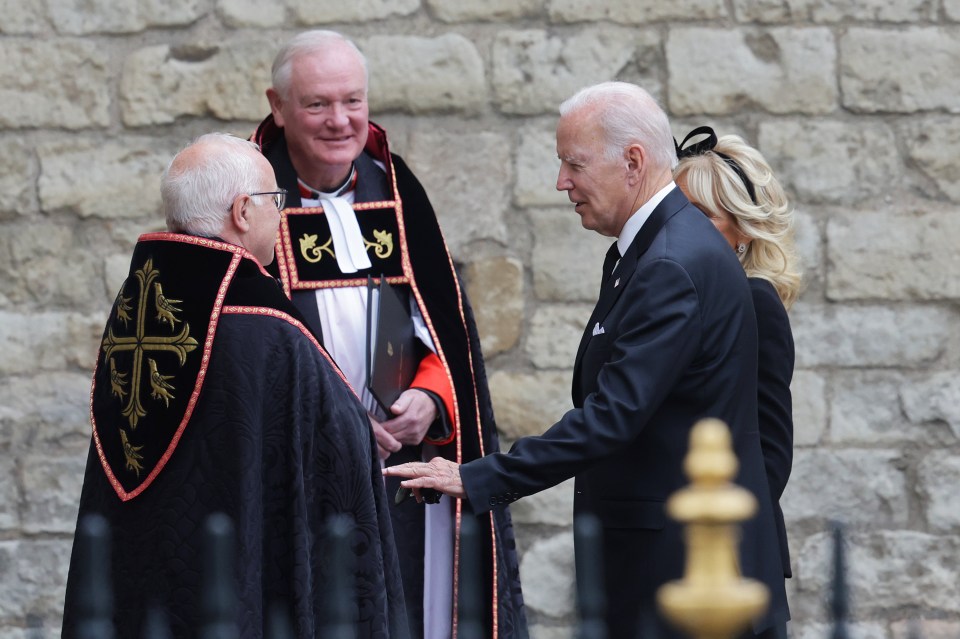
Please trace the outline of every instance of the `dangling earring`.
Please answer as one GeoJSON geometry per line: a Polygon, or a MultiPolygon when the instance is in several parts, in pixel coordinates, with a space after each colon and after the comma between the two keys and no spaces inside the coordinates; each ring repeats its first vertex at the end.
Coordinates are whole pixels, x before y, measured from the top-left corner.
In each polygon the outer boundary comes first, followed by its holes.
{"type": "Polygon", "coordinates": [[[738,242],[736,249],[736,251],[738,255],[742,255],[746,252],[747,246],[746,244],[742,242],[738,242]]]}

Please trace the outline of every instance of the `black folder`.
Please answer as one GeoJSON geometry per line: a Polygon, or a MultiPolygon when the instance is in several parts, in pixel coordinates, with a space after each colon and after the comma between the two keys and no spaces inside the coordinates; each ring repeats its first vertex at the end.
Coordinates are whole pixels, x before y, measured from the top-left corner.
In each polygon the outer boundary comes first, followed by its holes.
{"type": "Polygon", "coordinates": [[[380,278],[378,288],[373,279],[368,276],[367,335],[367,387],[388,416],[392,415],[389,408],[403,392],[409,388],[417,369],[416,346],[413,323],[408,306],[387,282],[385,277],[380,278]],[[374,313],[373,290],[379,289],[379,303],[374,313]]]}

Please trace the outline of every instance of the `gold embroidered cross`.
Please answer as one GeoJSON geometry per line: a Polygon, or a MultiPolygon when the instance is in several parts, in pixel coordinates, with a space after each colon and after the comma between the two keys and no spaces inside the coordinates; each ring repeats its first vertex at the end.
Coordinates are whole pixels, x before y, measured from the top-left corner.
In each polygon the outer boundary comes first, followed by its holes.
{"type": "MultiPolygon", "coordinates": [[[[172,352],[177,353],[181,367],[185,363],[187,353],[197,348],[198,342],[189,335],[189,324],[185,322],[181,331],[173,336],[148,335],[145,326],[148,309],[150,287],[154,285],[154,303],[160,324],[168,323],[172,331],[180,320],[175,315],[182,311],[175,306],[180,300],[170,300],[164,297],[158,278],[161,273],[152,266],[152,259],[148,259],[142,268],[134,272],[140,288],[137,305],[135,334],[131,336],[116,336],[111,324],[101,346],[111,366],[111,384],[114,394],[123,399],[127,373],[116,371],[112,357],[116,352],[133,351],[132,379],[127,404],[122,411],[122,415],[128,418],[131,428],[135,430],[139,419],[147,415],[140,398],[140,388],[144,365],[144,354],[150,352],[172,352]]],[[[175,390],[166,380],[170,378],[157,372],[155,360],[147,358],[151,369],[149,376],[153,397],[168,404],[173,395],[168,391],[175,390]]],[[[126,324],[124,308],[118,308],[118,318],[126,324]]]]}

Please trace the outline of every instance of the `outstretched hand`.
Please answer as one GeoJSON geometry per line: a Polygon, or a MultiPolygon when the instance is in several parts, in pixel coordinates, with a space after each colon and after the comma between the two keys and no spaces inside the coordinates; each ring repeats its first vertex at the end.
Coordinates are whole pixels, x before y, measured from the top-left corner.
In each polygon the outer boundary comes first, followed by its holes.
{"type": "Polygon", "coordinates": [[[465,498],[466,494],[462,482],[459,469],[459,465],[441,457],[435,457],[429,462],[411,462],[383,468],[383,475],[407,478],[401,482],[401,486],[412,489],[418,502],[423,502],[419,489],[431,488],[455,498],[465,498]]]}

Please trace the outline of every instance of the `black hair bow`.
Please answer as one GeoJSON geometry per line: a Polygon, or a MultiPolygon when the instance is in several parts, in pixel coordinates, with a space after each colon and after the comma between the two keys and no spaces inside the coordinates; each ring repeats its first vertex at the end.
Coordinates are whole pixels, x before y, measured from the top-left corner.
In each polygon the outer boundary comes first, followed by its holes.
{"type": "Polygon", "coordinates": [[[709,151],[713,150],[718,142],[717,135],[711,127],[707,126],[700,126],[688,133],[681,143],[677,144],[676,139],[674,139],[675,146],[678,159],[682,159],[704,154],[709,151]],[[690,139],[702,135],[707,135],[706,139],[693,143],[689,146],[685,147],[690,139]]]}
{"type": "Polygon", "coordinates": [[[711,151],[724,160],[742,181],[752,201],[756,206],[757,200],[754,186],[740,165],[731,157],[714,149],[718,142],[718,137],[712,128],[708,126],[700,126],[688,133],[679,145],[674,138],[675,147],[678,159],[699,156],[711,151]],[[688,141],[702,135],[707,135],[706,139],[687,145],[688,141]]]}

